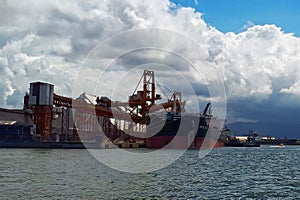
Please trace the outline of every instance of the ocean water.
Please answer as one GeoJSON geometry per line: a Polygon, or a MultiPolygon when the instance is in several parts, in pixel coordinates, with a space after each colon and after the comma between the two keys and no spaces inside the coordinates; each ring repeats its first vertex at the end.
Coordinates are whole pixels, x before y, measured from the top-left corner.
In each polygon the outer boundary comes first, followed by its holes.
{"type": "Polygon", "coordinates": [[[223,148],[213,149],[206,157],[199,159],[197,150],[189,150],[175,162],[164,169],[149,173],[134,174],[116,171],[100,163],[86,150],[40,149],[0,149],[0,199],[122,199],[300,199],[300,146],[287,146],[283,148],[277,148],[266,146],[258,148],[223,148]]]}

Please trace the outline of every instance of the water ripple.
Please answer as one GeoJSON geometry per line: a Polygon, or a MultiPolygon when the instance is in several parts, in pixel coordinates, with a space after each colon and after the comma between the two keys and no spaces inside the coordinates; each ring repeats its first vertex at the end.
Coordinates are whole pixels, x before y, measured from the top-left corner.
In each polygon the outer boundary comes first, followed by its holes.
{"type": "Polygon", "coordinates": [[[283,148],[271,148],[267,146],[259,148],[224,148],[214,149],[209,155],[202,159],[198,159],[198,150],[189,150],[176,162],[164,169],[150,173],[140,174],[130,174],[117,171],[104,166],[95,159],[85,150],[26,149],[0,149],[0,199],[298,199],[300,195],[299,146],[290,146],[283,148]]]}

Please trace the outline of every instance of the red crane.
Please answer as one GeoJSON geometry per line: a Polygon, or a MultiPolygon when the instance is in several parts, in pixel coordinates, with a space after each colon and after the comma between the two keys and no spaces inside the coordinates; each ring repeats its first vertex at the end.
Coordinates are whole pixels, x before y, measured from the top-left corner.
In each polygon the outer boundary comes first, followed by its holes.
{"type": "Polygon", "coordinates": [[[105,97],[101,98],[97,97],[95,104],[89,103],[80,98],[74,99],[54,94],[54,86],[46,83],[36,82],[30,84],[30,94],[25,96],[24,101],[24,108],[33,110],[34,121],[36,125],[36,132],[41,135],[41,140],[45,142],[63,141],[67,142],[90,141],[94,141],[98,135],[104,134],[113,141],[125,135],[126,122],[129,128],[134,124],[144,126],[150,122],[149,112],[154,112],[163,109],[170,111],[183,112],[184,106],[180,92],[174,92],[171,98],[167,102],[159,104],[155,104],[155,100],[162,100],[161,95],[156,94],[154,71],[145,70],[133,93],[129,98],[128,102],[114,102],[105,97]],[[54,128],[55,116],[56,114],[60,115],[59,120],[61,125],[59,130],[54,128]],[[122,107],[127,109],[112,109],[113,107],[117,108],[122,107]],[[142,84],[142,90],[137,90],[142,84]]]}

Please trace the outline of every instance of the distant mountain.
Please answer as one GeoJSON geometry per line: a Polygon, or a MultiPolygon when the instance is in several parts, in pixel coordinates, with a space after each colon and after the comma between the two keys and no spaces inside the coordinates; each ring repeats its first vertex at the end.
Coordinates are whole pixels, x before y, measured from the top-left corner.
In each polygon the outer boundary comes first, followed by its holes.
{"type": "Polygon", "coordinates": [[[300,138],[300,122],[299,124],[287,123],[283,121],[281,122],[265,122],[259,121],[261,122],[237,122],[229,124],[227,124],[228,128],[230,128],[232,133],[236,135],[243,135],[249,133],[250,130],[254,131],[259,132],[261,136],[272,136],[280,138],[285,138],[283,137],[292,138],[300,138]]]}

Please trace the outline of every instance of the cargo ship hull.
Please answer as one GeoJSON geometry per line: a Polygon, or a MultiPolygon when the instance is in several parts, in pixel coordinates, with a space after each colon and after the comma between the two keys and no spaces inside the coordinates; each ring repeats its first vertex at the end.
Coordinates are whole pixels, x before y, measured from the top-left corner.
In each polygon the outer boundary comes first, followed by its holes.
{"type": "MultiPolygon", "coordinates": [[[[148,136],[145,141],[147,149],[148,148],[158,149],[162,148],[179,149],[196,148],[194,149],[207,148],[215,148],[224,146],[225,138],[221,135],[219,130],[213,128],[209,129],[210,124],[212,126],[217,120],[207,116],[199,116],[185,115],[183,116],[171,117],[167,116],[164,122],[163,119],[160,119],[164,125],[160,131],[155,135],[151,134],[151,125],[149,131],[148,136]],[[210,130],[209,135],[208,130],[210,130]]],[[[158,121],[153,123],[158,124],[158,121]]],[[[157,117],[156,120],[160,120],[157,117]]]]}
{"type": "Polygon", "coordinates": [[[188,136],[152,136],[154,137],[147,138],[146,141],[146,147],[149,148],[158,149],[162,148],[177,149],[191,149],[210,148],[214,148],[223,147],[225,143],[219,140],[207,140],[203,137],[195,137],[192,142],[193,143],[189,142],[188,136]],[[204,141],[204,139],[205,140],[205,144],[204,141]]]}

